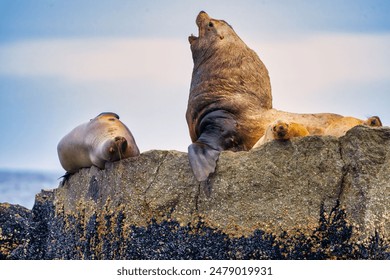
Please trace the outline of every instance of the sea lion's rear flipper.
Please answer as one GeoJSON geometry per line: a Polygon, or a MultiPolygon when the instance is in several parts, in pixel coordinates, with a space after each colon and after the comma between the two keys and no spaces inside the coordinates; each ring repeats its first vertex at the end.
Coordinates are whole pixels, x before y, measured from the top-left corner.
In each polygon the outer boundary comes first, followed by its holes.
{"type": "Polygon", "coordinates": [[[207,145],[202,143],[195,142],[188,147],[188,155],[190,164],[194,174],[197,180],[201,182],[207,180],[208,176],[215,171],[217,161],[219,157],[220,151],[213,149],[207,145]]]}
{"type": "Polygon", "coordinates": [[[60,185],[62,188],[65,184],[70,178],[74,173],[70,172],[66,172],[65,174],[57,179],[58,180],[62,179],[61,183],[60,181],[60,185]]]}

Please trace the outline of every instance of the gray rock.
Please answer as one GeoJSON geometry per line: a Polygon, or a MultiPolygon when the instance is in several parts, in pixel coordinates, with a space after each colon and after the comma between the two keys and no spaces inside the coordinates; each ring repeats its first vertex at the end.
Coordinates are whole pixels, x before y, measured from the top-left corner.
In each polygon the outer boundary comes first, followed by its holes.
{"type": "Polygon", "coordinates": [[[17,205],[13,205],[6,203],[0,203],[0,260],[5,259],[10,256],[12,252],[20,246],[26,244],[28,237],[28,230],[30,226],[31,216],[31,211],[21,206],[17,205]]]}
{"type": "MultiPolygon", "coordinates": [[[[286,142],[274,141],[248,152],[222,152],[215,173],[211,175],[208,182],[200,184],[195,180],[188,162],[187,154],[174,151],[151,151],[142,154],[138,157],[107,164],[105,170],[94,168],[80,170],[61,186],[51,191],[44,191],[37,195],[35,206],[32,211],[24,215],[24,236],[17,239],[11,247],[0,242],[0,250],[4,258],[23,259],[334,259],[390,259],[390,233],[389,229],[390,205],[390,128],[355,127],[342,138],[313,136],[286,142]]],[[[0,217],[5,217],[8,210],[3,205],[0,209],[0,217]]],[[[12,228],[11,217],[1,231],[12,228]]]]}
{"type": "Polygon", "coordinates": [[[345,176],[343,182],[343,187],[341,197],[341,206],[345,209],[349,216],[349,220],[357,229],[356,234],[366,237],[370,236],[372,232],[377,231],[388,238],[390,238],[390,132],[389,128],[370,128],[359,126],[349,131],[346,136],[340,139],[342,155],[345,165],[345,176]]]}
{"type": "Polygon", "coordinates": [[[256,229],[267,229],[274,233],[279,233],[285,230],[299,230],[304,231],[314,229],[318,224],[321,207],[324,206],[326,211],[330,211],[335,205],[341,190],[342,172],[343,164],[337,139],[325,137],[307,137],[307,138],[285,142],[273,141],[250,152],[223,152],[220,158],[216,174],[212,178],[210,184],[212,189],[209,197],[202,195],[199,204],[199,212],[211,225],[231,235],[237,236],[250,234],[256,229]]]}

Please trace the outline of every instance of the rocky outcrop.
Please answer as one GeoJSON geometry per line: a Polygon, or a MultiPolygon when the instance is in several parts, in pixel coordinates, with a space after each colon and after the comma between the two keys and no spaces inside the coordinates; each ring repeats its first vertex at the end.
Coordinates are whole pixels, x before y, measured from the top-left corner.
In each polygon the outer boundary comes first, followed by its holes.
{"type": "Polygon", "coordinates": [[[0,260],[6,258],[11,255],[12,251],[21,246],[23,247],[28,241],[28,230],[30,229],[32,217],[31,216],[31,211],[26,208],[22,207],[18,205],[13,205],[6,203],[0,203],[0,260]]]}
{"type": "Polygon", "coordinates": [[[38,194],[32,211],[3,204],[0,208],[0,258],[17,259],[334,259],[390,259],[390,128],[368,128],[360,126],[353,129],[341,138],[312,136],[286,142],[274,141],[248,152],[222,152],[215,172],[206,183],[199,184],[194,178],[188,163],[187,153],[172,151],[152,151],[144,153],[137,157],[106,165],[105,171],[95,168],[83,169],[71,177],[63,186],[38,194]],[[21,235],[10,235],[14,224],[17,219],[21,235]]]}

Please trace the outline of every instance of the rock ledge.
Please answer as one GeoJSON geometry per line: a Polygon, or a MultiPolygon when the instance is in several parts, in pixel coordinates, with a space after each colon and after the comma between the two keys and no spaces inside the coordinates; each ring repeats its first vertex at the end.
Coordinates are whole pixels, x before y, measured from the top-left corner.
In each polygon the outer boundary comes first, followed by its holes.
{"type": "Polygon", "coordinates": [[[96,168],[84,169],[71,177],[62,187],[39,193],[32,211],[8,204],[0,204],[0,259],[334,259],[390,259],[390,128],[368,128],[360,126],[351,130],[342,138],[312,136],[287,142],[275,141],[248,152],[222,152],[216,170],[207,183],[199,184],[193,176],[188,163],[187,154],[174,151],[152,151],[141,154],[141,156],[106,165],[105,171],[96,168]]]}

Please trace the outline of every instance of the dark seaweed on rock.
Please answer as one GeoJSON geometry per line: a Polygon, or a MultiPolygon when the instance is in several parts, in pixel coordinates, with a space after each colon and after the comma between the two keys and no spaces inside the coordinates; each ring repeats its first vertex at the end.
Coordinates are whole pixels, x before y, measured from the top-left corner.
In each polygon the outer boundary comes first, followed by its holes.
{"type": "Polygon", "coordinates": [[[353,229],[346,221],[346,213],[337,206],[330,213],[322,212],[318,227],[310,235],[298,232],[290,233],[284,232],[277,236],[260,230],[255,230],[252,235],[246,237],[232,238],[218,230],[212,229],[200,222],[195,225],[180,226],[177,221],[165,221],[158,223],[153,219],[147,227],[141,227],[131,226],[129,235],[123,235],[123,221],[127,217],[121,212],[114,216],[105,215],[105,225],[99,224],[96,214],[92,215],[87,223],[83,224],[81,217],[65,216],[52,217],[49,204],[39,206],[43,213],[49,214],[50,220],[40,215],[35,218],[31,234],[26,234],[31,238],[28,243],[8,255],[2,255],[2,259],[121,259],[144,260],[168,260],[179,259],[198,260],[202,259],[219,260],[225,259],[260,260],[272,259],[277,260],[288,259],[292,260],[309,259],[313,260],[334,259],[390,259],[390,245],[376,232],[365,242],[358,242],[351,237],[353,229]],[[105,227],[104,234],[99,232],[99,226],[105,227]],[[70,228],[63,226],[73,224],[70,228]]]}

